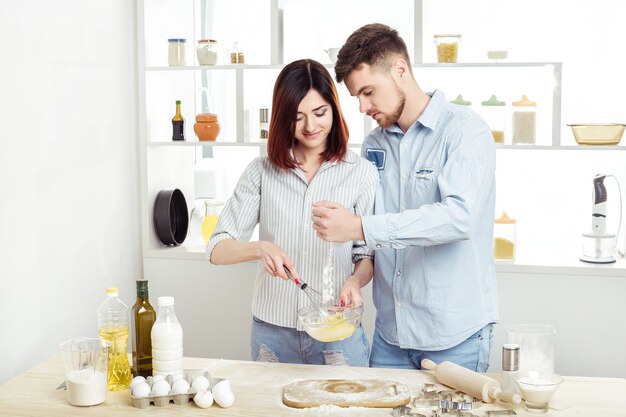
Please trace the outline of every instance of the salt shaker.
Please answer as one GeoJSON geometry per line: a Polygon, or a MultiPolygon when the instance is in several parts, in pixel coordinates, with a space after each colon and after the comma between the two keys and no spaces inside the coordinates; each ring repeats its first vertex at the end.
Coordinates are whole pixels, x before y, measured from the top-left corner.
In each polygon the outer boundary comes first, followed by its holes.
{"type": "Polygon", "coordinates": [[[515,344],[504,344],[502,347],[502,364],[501,387],[503,392],[512,393],[519,393],[519,389],[515,383],[514,378],[519,368],[519,345],[515,344]]]}

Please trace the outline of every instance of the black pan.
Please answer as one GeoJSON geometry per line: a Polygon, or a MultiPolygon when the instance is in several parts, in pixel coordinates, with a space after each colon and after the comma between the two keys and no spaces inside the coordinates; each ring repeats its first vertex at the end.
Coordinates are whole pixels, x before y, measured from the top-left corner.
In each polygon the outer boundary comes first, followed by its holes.
{"type": "Polygon", "coordinates": [[[165,245],[178,245],[182,244],[187,235],[189,219],[187,206],[185,198],[182,192],[177,188],[172,190],[162,190],[157,194],[154,205],[153,215],[155,231],[160,241],[165,245]]]}

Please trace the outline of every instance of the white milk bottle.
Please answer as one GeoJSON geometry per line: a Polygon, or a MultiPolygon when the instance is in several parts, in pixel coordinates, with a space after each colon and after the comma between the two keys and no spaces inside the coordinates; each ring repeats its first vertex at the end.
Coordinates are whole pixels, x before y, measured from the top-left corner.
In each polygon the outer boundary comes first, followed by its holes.
{"type": "Polygon", "coordinates": [[[171,374],[175,379],[179,376],[183,376],[183,331],[181,326],[176,317],[174,309],[174,297],[158,297],[158,310],[156,320],[151,331],[153,376],[160,375],[164,376],[171,374]]]}

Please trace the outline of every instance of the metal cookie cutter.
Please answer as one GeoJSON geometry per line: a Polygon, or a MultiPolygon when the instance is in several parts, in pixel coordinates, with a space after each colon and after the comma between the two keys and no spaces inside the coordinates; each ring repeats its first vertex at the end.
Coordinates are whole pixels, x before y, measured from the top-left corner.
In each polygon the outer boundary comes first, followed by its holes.
{"type": "Polygon", "coordinates": [[[413,409],[411,407],[405,406],[398,406],[393,408],[392,415],[395,417],[402,417],[406,416],[417,417],[428,417],[425,415],[417,412],[413,409]]]}
{"type": "Polygon", "coordinates": [[[515,416],[516,414],[517,413],[513,410],[508,409],[506,410],[494,410],[486,411],[485,413],[486,417],[507,416],[515,416]]]}

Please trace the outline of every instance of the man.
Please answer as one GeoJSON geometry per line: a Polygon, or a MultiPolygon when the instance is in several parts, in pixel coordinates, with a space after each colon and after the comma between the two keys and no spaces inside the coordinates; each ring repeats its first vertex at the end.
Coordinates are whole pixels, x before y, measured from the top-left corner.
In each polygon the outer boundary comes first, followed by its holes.
{"type": "Polygon", "coordinates": [[[314,203],[313,226],[320,238],[332,242],[363,240],[376,251],[373,293],[377,314],[370,361],[370,367],[420,368],[421,359],[428,358],[438,363],[447,360],[479,372],[486,372],[493,337],[492,325],[498,318],[496,278],[492,260],[492,243],[495,197],[495,147],[491,131],[484,121],[469,109],[448,103],[441,92],[424,93],[414,79],[406,45],[395,30],[381,24],[369,24],[354,32],[339,52],[335,70],[337,82],[344,82],[351,95],[358,98],[361,111],[376,120],[379,126],[368,135],[363,143],[362,154],[378,168],[380,178],[373,215],[358,217],[335,202],[322,201],[314,203]]]}

